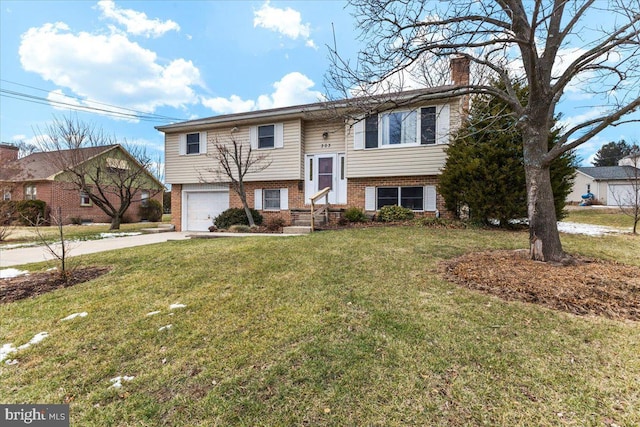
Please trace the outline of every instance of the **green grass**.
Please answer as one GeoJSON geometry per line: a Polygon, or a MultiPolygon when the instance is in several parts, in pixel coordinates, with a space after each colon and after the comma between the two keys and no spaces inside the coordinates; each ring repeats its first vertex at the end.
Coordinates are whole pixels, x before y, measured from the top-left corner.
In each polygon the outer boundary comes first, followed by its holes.
{"type": "Polygon", "coordinates": [[[623,213],[618,209],[610,209],[594,207],[583,207],[579,208],[573,208],[568,211],[568,215],[562,221],[601,225],[623,228],[631,228],[633,225],[633,218],[630,216],[623,213]]]}
{"type": "MultiPolygon", "coordinates": [[[[84,265],[112,265],[112,272],[98,280],[0,307],[0,345],[11,342],[18,346],[44,330],[51,335],[42,342],[17,354],[18,365],[0,367],[0,402],[71,403],[71,425],[92,426],[289,426],[293,425],[442,426],[600,426],[612,423],[622,426],[640,425],[640,331],[638,323],[578,317],[528,304],[509,302],[457,287],[439,278],[438,262],[469,251],[497,248],[521,248],[526,245],[527,233],[478,230],[435,230],[416,226],[319,232],[309,236],[286,238],[244,238],[180,241],[82,257],[84,265]],[[119,390],[109,387],[111,378],[121,375],[136,376],[119,390]],[[85,310],[90,315],[62,323],[60,318],[85,310]],[[170,315],[169,303],[187,304],[170,315]],[[174,327],[159,333],[158,329],[169,323],[174,327]],[[153,310],[162,310],[157,316],[145,316],[153,310]]],[[[592,237],[562,236],[566,250],[640,265],[640,239],[629,236],[592,237]]]]}
{"type": "MultiPolygon", "coordinates": [[[[142,229],[155,227],[160,223],[148,222],[141,222],[139,223],[121,224],[120,230],[109,230],[110,224],[72,225],[67,225],[63,226],[63,232],[66,240],[87,240],[99,238],[100,233],[136,232],[142,229]]],[[[13,244],[19,242],[40,242],[41,240],[35,227],[13,227],[5,241],[0,242],[0,248],[5,244],[13,244]]],[[[41,235],[48,241],[59,241],[59,229],[55,226],[44,226],[39,228],[41,235]]]]}

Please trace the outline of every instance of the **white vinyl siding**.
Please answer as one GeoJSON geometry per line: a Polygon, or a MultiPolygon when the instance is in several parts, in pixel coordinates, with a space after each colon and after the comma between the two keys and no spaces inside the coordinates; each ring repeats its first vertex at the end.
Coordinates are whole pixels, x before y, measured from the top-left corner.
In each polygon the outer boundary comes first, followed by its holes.
{"type": "MultiPolygon", "coordinates": [[[[347,178],[386,177],[432,175],[439,175],[446,160],[445,149],[449,140],[451,129],[459,128],[460,115],[453,113],[457,110],[450,105],[457,105],[457,100],[437,107],[436,132],[436,144],[391,145],[365,149],[365,119],[346,127],[346,137],[349,142],[347,146],[346,164],[347,178]]],[[[378,133],[383,133],[381,128],[378,133]]]]}
{"type": "MultiPolygon", "coordinates": [[[[282,148],[267,150],[257,150],[256,153],[268,155],[266,161],[271,163],[265,170],[245,175],[245,182],[258,181],[291,180],[303,179],[302,168],[301,120],[289,120],[282,123],[282,148]]],[[[180,142],[181,134],[165,134],[165,179],[168,184],[195,184],[203,182],[215,182],[220,181],[220,176],[212,172],[215,167],[214,159],[209,156],[188,156],[180,155],[181,146],[180,142]]],[[[249,144],[252,126],[238,126],[238,130],[233,133],[229,132],[233,128],[229,126],[224,128],[218,128],[214,130],[208,130],[209,143],[230,143],[232,137],[237,141],[249,144]]]]}

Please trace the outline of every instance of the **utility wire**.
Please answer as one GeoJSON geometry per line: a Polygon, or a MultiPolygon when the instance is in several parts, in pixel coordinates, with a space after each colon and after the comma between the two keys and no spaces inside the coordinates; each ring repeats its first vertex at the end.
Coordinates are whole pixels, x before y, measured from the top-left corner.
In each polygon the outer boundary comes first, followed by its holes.
{"type": "MultiPolygon", "coordinates": [[[[143,112],[138,110],[122,107],[96,101],[86,100],[78,97],[62,95],[67,98],[74,99],[84,102],[90,101],[93,104],[114,108],[113,109],[105,108],[100,108],[84,105],[79,105],[37,96],[22,92],[13,91],[5,89],[0,89],[0,96],[43,105],[53,105],[71,109],[77,111],[91,112],[120,118],[133,119],[144,121],[158,122],[175,121],[181,121],[187,119],[171,117],[157,114],[143,112]]],[[[48,93],[52,92],[51,91],[2,79],[0,81],[32,89],[48,93]]]]}

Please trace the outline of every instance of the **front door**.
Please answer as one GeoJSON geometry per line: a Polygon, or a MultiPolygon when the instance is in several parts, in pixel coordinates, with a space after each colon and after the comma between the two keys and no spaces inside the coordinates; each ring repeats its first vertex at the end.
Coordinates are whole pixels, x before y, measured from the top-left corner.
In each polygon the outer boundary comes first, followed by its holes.
{"type": "Polygon", "coordinates": [[[344,154],[339,153],[337,154],[327,154],[307,155],[305,159],[305,200],[308,205],[310,202],[310,197],[314,194],[328,187],[330,190],[328,197],[330,204],[346,204],[346,190],[345,159],[344,154]]]}

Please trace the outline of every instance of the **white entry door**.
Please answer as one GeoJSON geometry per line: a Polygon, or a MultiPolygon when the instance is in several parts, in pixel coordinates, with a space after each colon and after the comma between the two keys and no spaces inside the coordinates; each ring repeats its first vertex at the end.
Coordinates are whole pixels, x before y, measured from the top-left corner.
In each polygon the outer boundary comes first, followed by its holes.
{"type": "Polygon", "coordinates": [[[345,157],[343,153],[327,154],[306,155],[305,162],[305,200],[309,205],[311,196],[327,187],[331,189],[328,195],[330,204],[346,204],[346,184],[345,157]]]}

